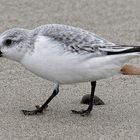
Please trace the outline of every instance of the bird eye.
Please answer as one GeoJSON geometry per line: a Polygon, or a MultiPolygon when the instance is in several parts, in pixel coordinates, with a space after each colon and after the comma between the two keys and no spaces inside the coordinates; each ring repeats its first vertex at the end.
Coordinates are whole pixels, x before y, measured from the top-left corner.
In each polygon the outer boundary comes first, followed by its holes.
{"type": "Polygon", "coordinates": [[[12,41],[11,39],[6,39],[4,43],[7,47],[8,46],[11,45],[12,41]]]}

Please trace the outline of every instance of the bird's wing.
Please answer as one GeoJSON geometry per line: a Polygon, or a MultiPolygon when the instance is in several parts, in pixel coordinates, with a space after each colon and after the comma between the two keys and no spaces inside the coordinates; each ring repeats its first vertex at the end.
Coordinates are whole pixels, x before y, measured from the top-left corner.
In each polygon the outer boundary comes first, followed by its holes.
{"type": "Polygon", "coordinates": [[[104,54],[104,52],[110,54],[122,52],[133,48],[133,47],[125,45],[117,45],[102,38],[101,38],[93,33],[83,29],[65,25],[55,24],[47,24],[49,25],[44,25],[39,27],[34,30],[34,34],[37,35],[46,36],[51,38],[53,43],[53,40],[58,42],[61,43],[65,50],[82,54],[89,53],[94,53],[98,52],[98,54],[104,54]],[[102,53],[99,53],[100,52],[102,53]]]}

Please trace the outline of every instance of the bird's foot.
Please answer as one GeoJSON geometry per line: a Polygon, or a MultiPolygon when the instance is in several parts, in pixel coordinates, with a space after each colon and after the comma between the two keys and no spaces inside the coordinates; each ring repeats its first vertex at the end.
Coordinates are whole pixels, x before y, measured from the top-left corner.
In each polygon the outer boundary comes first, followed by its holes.
{"type": "MultiPolygon", "coordinates": [[[[105,104],[98,96],[94,95],[93,101],[93,105],[104,105],[105,104]]],[[[90,94],[87,94],[83,96],[81,102],[83,104],[89,104],[91,99],[90,98],[90,94]]]]}
{"type": "Polygon", "coordinates": [[[71,109],[72,113],[76,114],[80,114],[82,116],[89,116],[89,115],[91,111],[87,109],[88,110],[83,110],[83,109],[80,111],[72,110],[71,109]]]}
{"type": "MultiPolygon", "coordinates": [[[[28,111],[30,110],[22,110],[23,114],[26,115],[35,115],[42,114],[44,109],[43,109],[38,105],[34,106],[37,108],[34,110],[28,111]]],[[[48,106],[47,105],[47,107],[48,107],[48,106]]]]}

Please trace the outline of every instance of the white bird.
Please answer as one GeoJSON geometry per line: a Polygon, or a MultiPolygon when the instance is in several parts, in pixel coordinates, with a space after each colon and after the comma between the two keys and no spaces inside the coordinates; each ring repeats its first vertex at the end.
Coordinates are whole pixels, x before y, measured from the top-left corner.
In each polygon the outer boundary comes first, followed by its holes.
{"type": "Polygon", "coordinates": [[[1,56],[12,60],[17,61],[30,71],[43,78],[53,82],[57,85],[56,86],[52,94],[44,104],[36,109],[32,111],[22,110],[25,115],[32,115],[42,113],[45,107],[47,107],[49,102],[59,93],[59,84],[69,84],[83,82],[91,82],[91,99],[88,108],[80,111],[72,110],[73,113],[84,115],[89,115],[92,109],[93,105],[94,91],[95,91],[96,81],[105,78],[118,74],[120,74],[120,71],[124,63],[133,58],[140,56],[140,46],[122,45],[117,45],[102,38],[101,38],[93,33],[82,29],[70,26],[55,24],[50,24],[48,25],[44,25],[31,30],[24,29],[20,28],[14,28],[6,31],[0,35],[0,51],[1,56]]]}

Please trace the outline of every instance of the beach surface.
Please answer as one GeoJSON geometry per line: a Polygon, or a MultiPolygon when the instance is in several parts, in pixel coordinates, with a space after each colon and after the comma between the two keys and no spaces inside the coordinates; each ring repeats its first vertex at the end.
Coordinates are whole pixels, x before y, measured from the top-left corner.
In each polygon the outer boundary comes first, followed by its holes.
{"type": "MultiPolygon", "coordinates": [[[[44,114],[36,116],[24,116],[21,111],[23,109],[33,110],[36,104],[41,104],[49,97],[53,90],[54,84],[48,81],[38,77],[28,71],[16,62],[15,62],[2,58],[0,60],[0,140],[140,140],[140,76],[134,76],[120,75],[105,79],[97,82],[96,95],[100,97],[106,104],[102,106],[94,106],[91,115],[88,117],[82,117],[78,115],[72,114],[70,110],[75,109],[79,110],[87,107],[87,105],[81,105],[80,102],[83,96],[90,93],[90,83],[85,83],[70,85],[62,85],[60,88],[60,93],[49,105],[44,114]]],[[[70,0],[72,1],[66,0],[20,0],[0,0],[0,33],[10,28],[17,27],[32,29],[43,24],[48,24],[55,23],[71,25],[89,30],[110,41],[119,44],[127,44],[140,45],[140,0],[70,0]]],[[[140,58],[134,59],[127,63],[140,67],[140,58]]]]}

